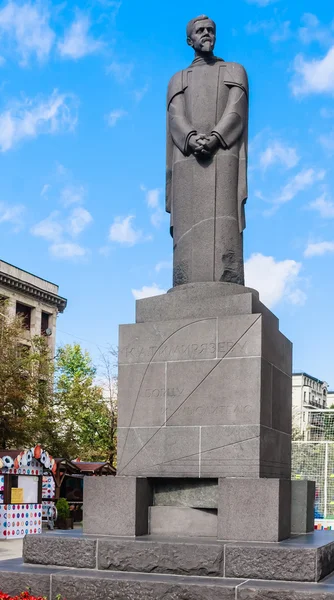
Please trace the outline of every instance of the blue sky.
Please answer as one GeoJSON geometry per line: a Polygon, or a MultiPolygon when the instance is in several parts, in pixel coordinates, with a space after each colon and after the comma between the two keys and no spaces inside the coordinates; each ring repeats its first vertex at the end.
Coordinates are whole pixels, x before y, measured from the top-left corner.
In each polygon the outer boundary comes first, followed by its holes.
{"type": "Polygon", "coordinates": [[[250,154],[245,251],[247,284],[259,289],[263,301],[279,316],[282,330],[294,343],[294,367],[326,380],[334,388],[332,345],[334,337],[333,299],[334,215],[333,169],[334,139],[334,29],[332,2],[328,0],[283,0],[185,1],[152,2],[98,0],[71,2],[17,2],[0,2],[0,258],[60,285],[60,294],[68,298],[68,308],[58,321],[58,343],[80,341],[97,359],[100,349],[117,343],[117,324],[134,322],[135,298],[171,288],[172,241],[168,232],[168,216],[164,214],[165,98],[167,83],[172,74],[192,62],[192,52],[185,42],[185,25],[189,19],[208,10],[217,23],[217,56],[244,64],[250,79],[250,154]]]}

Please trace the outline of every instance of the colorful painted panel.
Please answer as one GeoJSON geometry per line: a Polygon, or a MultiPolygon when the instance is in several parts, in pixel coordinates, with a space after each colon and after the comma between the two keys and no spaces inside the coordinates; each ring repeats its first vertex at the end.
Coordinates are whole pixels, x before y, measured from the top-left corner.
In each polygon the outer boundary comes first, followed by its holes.
{"type": "Polygon", "coordinates": [[[4,476],[2,475],[0,475],[0,504],[3,504],[4,498],[4,476]]]}
{"type": "Polygon", "coordinates": [[[0,539],[7,539],[22,538],[27,534],[40,534],[42,531],[42,504],[19,504],[17,505],[4,505],[0,506],[0,539]]]}
{"type": "Polygon", "coordinates": [[[55,484],[54,480],[52,476],[45,476],[43,477],[42,488],[42,496],[43,500],[45,499],[49,499],[54,498],[55,492],[55,484]]]}

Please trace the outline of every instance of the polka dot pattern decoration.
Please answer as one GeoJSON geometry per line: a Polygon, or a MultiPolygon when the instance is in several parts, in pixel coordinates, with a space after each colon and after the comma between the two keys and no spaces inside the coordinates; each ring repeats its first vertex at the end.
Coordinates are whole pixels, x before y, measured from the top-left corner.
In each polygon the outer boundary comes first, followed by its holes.
{"type": "Polygon", "coordinates": [[[40,534],[42,531],[42,504],[11,504],[0,506],[0,533],[1,539],[7,539],[22,538],[27,534],[40,534]]]}

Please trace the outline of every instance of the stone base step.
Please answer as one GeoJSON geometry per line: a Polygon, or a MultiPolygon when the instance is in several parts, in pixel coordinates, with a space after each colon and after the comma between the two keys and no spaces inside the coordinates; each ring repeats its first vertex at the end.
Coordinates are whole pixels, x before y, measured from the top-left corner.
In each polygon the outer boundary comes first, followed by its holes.
{"type": "Polygon", "coordinates": [[[119,538],[104,536],[74,535],[72,531],[68,534],[46,534],[34,536],[28,536],[24,539],[23,554],[25,563],[107,571],[172,574],[184,576],[293,581],[306,582],[318,582],[334,571],[334,532],[317,532],[293,538],[284,542],[268,544],[262,543],[227,543],[206,539],[177,539],[165,537],[143,536],[139,538],[119,538]]]}
{"type": "Polygon", "coordinates": [[[13,595],[18,594],[29,587],[32,594],[45,597],[49,600],[56,600],[59,594],[67,600],[81,600],[85,598],[92,600],[165,600],[169,598],[173,600],[292,600],[334,600],[334,582],[332,577],[322,584],[310,583],[263,581],[206,577],[196,577],[142,573],[110,572],[86,569],[72,569],[60,567],[43,567],[23,564],[20,559],[0,561],[0,590],[13,595]]]}

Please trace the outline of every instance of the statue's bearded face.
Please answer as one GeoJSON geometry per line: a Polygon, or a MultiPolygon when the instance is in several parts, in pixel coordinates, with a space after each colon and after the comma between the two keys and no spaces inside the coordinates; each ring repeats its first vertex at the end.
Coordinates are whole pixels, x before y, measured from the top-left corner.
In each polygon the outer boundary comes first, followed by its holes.
{"type": "Polygon", "coordinates": [[[199,21],[194,24],[190,37],[188,39],[188,44],[193,47],[195,51],[204,52],[212,52],[214,48],[216,37],[215,24],[210,20],[202,20],[204,21],[199,21]]]}

